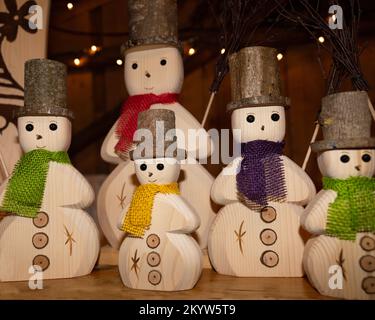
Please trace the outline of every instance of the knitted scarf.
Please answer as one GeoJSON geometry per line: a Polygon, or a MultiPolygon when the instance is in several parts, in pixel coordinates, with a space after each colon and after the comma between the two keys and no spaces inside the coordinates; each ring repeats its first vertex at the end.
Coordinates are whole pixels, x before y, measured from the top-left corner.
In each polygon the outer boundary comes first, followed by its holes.
{"type": "Polygon", "coordinates": [[[159,95],[149,94],[131,96],[127,99],[123,105],[121,114],[116,130],[116,134],[119,139],[118,143],[115,147],[115,152],[118,154],[125,154],[129,152],[131,148],[133,142],[133,138],[134,134],[137,129],[137,124],[138,114],[149,109],[152,105],[157,104],[171,104],[177,102],[178,94],[168,93],[159,95]]]}
{"type": "Polygon", "coordinates": [[[49,168],[49,162],[52,161],[65,164],[70,164],[70,160],[68,154],[65,152],[52,152],[41,149],[37,149],[29,152],[22,156],[15,167],[7,185],[2,205],[0,207],[0,211],[11,213],[21,216],[32,218],[36,217],[42,205],[46,181],[49,168]]]}
{"type": "Polygon", "coordinates": [[[127,213],[123,224],[121,230],[126,232],[136,237],[144,237],[145,231],[149,228],[151,224],[152,212],[154,201],[155,196],[159,193],[166,194],[180,194],[177,182],[165,185],[149,184],[141,185],[136,189],[131,202],[130,207],[127,213]]]}
{"type": "Polygon", "coordinates": [[[285,202],[286,194],[285,176],[281,155],[285,143],[280,143],[263,140],[256,140],[241,144],[241,154],[243,158],[240,170],[236,177],[238,194],[240,199],[250,208],[254,210],[260,210],[268,205],[268,201],[285,202]]]}
{"type": "Polygon", "coordinates": [[[334,202],[329,205],[327,222],[326,227],[326,233],[331,236],[337,237],[343,240],[355,240],[357,232],[375,232],[375,179],[364,177],[353,177],[343,180],[323,177],[323,188],[326,190],[333,190],[337,192],[337,197],[334,202]]]}

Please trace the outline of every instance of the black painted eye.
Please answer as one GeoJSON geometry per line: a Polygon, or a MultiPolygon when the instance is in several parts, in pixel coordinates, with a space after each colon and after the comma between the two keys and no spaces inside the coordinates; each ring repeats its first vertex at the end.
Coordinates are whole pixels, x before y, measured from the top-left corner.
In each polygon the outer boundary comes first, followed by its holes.
{"type": "Polygon", "coordinates": [[[158,165],[157,163],[157,168],[160,172],[161,171],[164,169],[164,164],[159,163],[158,165]]]}
{"type": "Polygon", "coordinates": [[[56,131],[58,128],[57,124],[56,123],[52,123],[49,125],[49,129],[52,131],[56,131]]]}
{"type": "Polygon", "coordinates": [[[162,59],[160,62],[161,65],[164,66],[167,64],[167,60],[166,59],[162,59]]]}
{"type": "Polygon", "coordinates": [[[350,157],[347,155],[343,155],[340,157],[340,161],[343,163],[348,163],[350,161],[350,157]]]}
{"type": "Polygon", "coordinates": [[[136,70],[138,68],[138,64],[137,63],[133,63],[132,65],[132,69],[136,70]]]}
{"type": "Polygon", "coordinates": [[[280,115],[276,113],[273,113],[271,116],[272,121],[275,121],[276,122],[280,120],[280,115]]]}
{"type": "Polygon", "coordinates": [[[254,115],[248,115],[246,120],[248,121],[246,122],[252,123],[256,120],[255,119],[254,115]]]}
{"type": "Polygon", "coordinates": [[[27,124],[25,127],[25,129],[29,132],[33,131],[34,127],[32,124],[27,124]]]}
{"type": "Polygon", "coordinates": [[[140,167],[141,171],[146,171],[147,169],[147,165],[146,164],[142,164],[140,167]]]}
{"type": "Polygon", "coordinates": [[[371,156],[368,154],[364,154],[362,157],[363,162],[370,162],[371,160],[371,156]]]}

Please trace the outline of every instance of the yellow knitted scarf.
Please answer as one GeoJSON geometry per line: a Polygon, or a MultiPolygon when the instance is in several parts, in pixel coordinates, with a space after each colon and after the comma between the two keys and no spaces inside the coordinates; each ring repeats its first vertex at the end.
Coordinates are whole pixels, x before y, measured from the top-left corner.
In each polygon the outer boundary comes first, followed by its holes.
{"type": "Polygon", "coordinates": [[[165,185],[149,184],[142,185],[136,188],[130,206],[123,223],[121,230],[126,232],[136,237],[144,237],[145,231],[149,228],[151,224],[152,212],[154,201],[155,196],[159,193],[166,194],[180,194],[177,182],[165,185]]]}

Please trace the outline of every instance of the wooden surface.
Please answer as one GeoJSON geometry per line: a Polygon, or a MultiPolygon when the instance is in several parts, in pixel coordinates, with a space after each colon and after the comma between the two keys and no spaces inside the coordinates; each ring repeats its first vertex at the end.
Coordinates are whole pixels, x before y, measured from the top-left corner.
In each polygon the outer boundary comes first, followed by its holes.
{"type": "Polygon", "coordinates": [[[202,275],[196,287],[193,290],[174,293],[132,290],[127,288],[122,284],[117,267],[102,266],[95,269],[91,275],[80,278],[59,280],[48,280],[44,281],[44,289],[34,291],[29,289],[27,282],[7,283],[0,283],[0,299],[91,299],[109,299],[113,300],[118,299],[226,299],[328,299],[318,294],[311,286],[305,278],[237,278],[220,275],[211,270],[204,270],[202,275]]]}

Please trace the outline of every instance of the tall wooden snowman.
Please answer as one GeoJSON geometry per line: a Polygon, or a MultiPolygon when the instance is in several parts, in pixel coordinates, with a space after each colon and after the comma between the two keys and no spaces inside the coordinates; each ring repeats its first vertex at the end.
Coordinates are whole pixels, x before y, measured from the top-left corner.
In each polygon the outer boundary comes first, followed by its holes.
{"type": "Polygon", "coordinates": [[[318,164],[323,177],[323,188],[308,206],[303,216],[302,223],[305,229],[316,236],[307,243],[304,256],[304,266],[310,281],[321,294],[334,297],[350,299],[375,299],[375,181],[373,177],[375,173],[375,138],[371,137],[371,116],[368,106],[368,97],[367,92],[361,91],[331,94],[322,100],[322,110],[319,121],[323,131],[324,139],[313,144],[312,149],[318,153],[318,164]]]}
{"type": "Polygon", "coordinates": [[[94,201],[94,192],[86,180],[71,164],[67,153],[71,140],[71,126],[72,112],[67,109],[66,100],[66,66],[58,62],[45,59],[28,60],[25,65],[25,105],[17,113],[20,144],[25,153],[16,166],[12,174],[3,186],[0,195],[0,210],[8,214],[0,223],[0,281],[16,281],[29,280],[35,271],[43,271],[43,279],[67,278],[85,275],[91,272],[97,260],[99,252],[99,236],[97,228],[93,220],[83,209],[89,206],[94,201]]]}
{"type": "Polygon", "coordinates": [[[174,291],[191,289],[199,279],[202,269],[202,255],[200,247],[190,234],[198,228],[200,223],[199,217],[192,207],[181,197],[177,181],[181,170],[179,161],[185,157],[185,150],[177,149],[176,136],[172,140],[170,134],[175,131],[175,116],[172,110],[155,109],[146,111],[139,114],[138,123],[138,129],[149,130],[153,137],[145,143],[140,144],[130,154],[140,186],[136,188],[130,203],[126,208],[119,224],[120,229],[128,234],[121,246],[119,256],[119,269],[123,282],[127,287],[148,290],[174,291]],[[142,153],[144,148],[148,148],[149,153],[142,153]]]}
{"type": "Polygon", "coordinates": [[[150,109],[168,109],[174,111],[176,116],[176,127],[184,134],[185,140],[181,135],[177,142],[181,148],[185,148],[189,154],[188,163],[182,164],[182,174],[180,180],[181,193],[200,215],[201,225],[195,235],[201,248],[206,248],[209,228],[214,218],[214,214],[210,197],[210,189],[214,179],[195,159],[199,158],[206,159],[211,153],[211,140],[208,134],[190,112],[178,103],[178,97],[182,87],[184,77],[183,62],[181,54],[181,45],[178,40],[177,19],[177,0],[128,0],[129,16],[129,40],[125,49],[125,61],[124,66],[125,82],[129,97],[124,103],[122,114],[107,136],[103,144],[101,152],[103,160],[113,163],[119,164],[102,186],[98,198],[98,215],[100,224],[107,239],[113,247],[118,248],[124,236],[117,228],[118,217],[130,201],[131,195],[138,184],[134,178],[134,166],[128,159],[128,153],[132,146],[133,135],[136,129],[138,113],[150,109]],[[197,139],[187,141],[189,128],[200,130],[201,143],[195,143],[197,139]]]}
{"type": "Polygon", "coordinates": [[[209,255],[214,268],[222,274],[246,277],[295,277],[303,275],[302,262],[304,242],[300,234],[300,217],[304,207],[315,194],[315,187],[305,172],[286,156],[282,155],[286,127],[285,110],[289,99],[280,95],[280,80],[275,49],[264,47],[247,47],[230,56],[230,69],[233,101],[228,106],[228,111],[231,112],[232,128],[241,131],[241,157],[236,158],[228,167],[224,169],[214,182],[211,193],[213,201],[226,207],[220,210],[211,228],[209,239],[209,255]]]}

